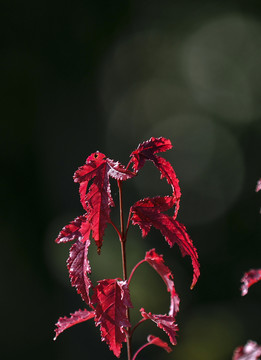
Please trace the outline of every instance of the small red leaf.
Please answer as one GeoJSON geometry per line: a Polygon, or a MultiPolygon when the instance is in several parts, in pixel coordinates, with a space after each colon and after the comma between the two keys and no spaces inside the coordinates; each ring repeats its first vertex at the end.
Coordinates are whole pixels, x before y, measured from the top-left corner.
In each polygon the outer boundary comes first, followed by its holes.
{"type": "Polygon", "coordinates": [[[152,335],[148,335],[147,339],[147,343],[146,343],[139,348],[134,355],[132,359],[132,360],[136,360],[137,357],[140,352],[147,347],[151,345],[155,345],[160,347],[167,351],[168,353],[172,351],[172,350],[168,345],[167,343],[162,340],[158,337],[156,337],[152,335]]]}
{"type": "Polygon", "coordinates": [[[86,240],[84,243],[80,240],[76,241],[70,249],[69,256],[67,261],[67,265],[72,286],[76,287],[77,291],[81,296],[84,301],[91,306],[91,302],[89,296],[89,290],[92,285],[91,280],[88,278],[87,273],[90,274],[91,272],[91,268],[87,257],[88,253],[88,249],[90,244],[90,240],[86,240]]]}
{"type": "Polygon", "coordinates": [[[92,299],[93,304],[97,304],[95,320],[96,326],[100,325],[102,340],[103,342],[105,340],[109,347],[113,352],[115,356],[119,357],[121,351],[122,343],[126,341],[126,336],[123,328],[131,326],[127,317],[127,309],[132,306],[127,281],[122,281],[119,279],[106,279],[98,282],[98,284],[94,289],[94,293],[92,299]]]}
{"type": "Polygon", "coordinates": [[[81,183],[85,181],[89,181],[93,178],[97,177],[99,174],[100,169],[106,164],[106,156],[98,151],[96,151],[96,152],[87,157],[86,161],[84,165],[78,168],[73,177],[75,182],[81,183]]]}
{"type": "Polygon", "coordinates": [[[174,199],[175,201],[175,216],[176,218],[179,209],[179,205],[181,194],[179,185],[179,181],[173,168],[169,162],[163,158],[154,154],[159,152],[163,152],[172,148],[171,141],[162,137],[158,138],[153,137],[146,141],[140,144],[136,150],[131,153],[131,162],[133,162],[133,167],[136,172],[140,170],[144,165],[146,160],[151,160],[159,170],[161,174],[161,179],[166,178],[167,182],[171,185],[174,199]]]}
{"type": "Polygon", "coordinates": [[[144,319],[149,319],[156,323],[158,327],[165,331],[169,337],[170,341],[173,345],[176,345],[177,343],[176,337],[178,329],[178,325],[176,324],[175,319],[173,316],[165,315],[157,315],[150,313],[152,312],[147,313],[142,307],[140,310],[141,314],[144,319]]]}
{"type": "Polygon", "coordinates": [[[173,350],[168,346],[169,345],[158,337],[156,337],[153,335],[148,335],[147,339],[148,343],[148,344],[153,345],[155,345],[161,347],[166,351],[169,353],[173,350]]]}
{"type": "Polygon", "coordinates": [[[176,242],[181,250],[182,256],[189,255],[191,258],[194,272],[193,273],[193,278],[191,288],[194,287],[200,274],[198,258],[197,252],[188,234],[184,225],[175,220],[176,219],[161,212],[164,211],[171,205],[171,197],[156,197],[154,198],[148,198],[140,200],[133,205],[131,209],[132,213],[132,221],[133,225],[139,225],[142,232],[143,237],[147,235],[152,225],[153,226],[160,231],[168,243],[172,247],[176,242]]]}
{"type": "Polygon", "coordinates": [[[175,316],[179,310],[179,306],[180,300],[178,295],[176,292],[173,279],[173,276],[170,270],[164,263],[163,257],[162,255],[158,255],[155,251],[155,249],[150,249],[146,254],[145,259],[158,273],[166,284],[168,292],[170,292],[171,297],[169,315],[175,317],[175,316]]]}
{"type": "Polygon", "coordinates": [[[56,324],[57,328],[55,330],[56,336],[55,334],[54,340],[56,340],[58,336],[59,335],[65,330],[77,324],[88,320],[94,317],[95,316],[95,312],[93,311],[83,310],[79,310],[69,315],[71,315],[69,318],[65,317],[61,317],[59,318],[57,323],[56,324]]]}
{"type": "Polygon", "coordinates": [[[136,176],[136,173],[130,171],[126,169],[125,168],[125,167],[118,162],[116,162],[108,158],[106,160],[108,167],[108,172],[109,176],[117,180],[124,181],[136,176]]]}
{"type": "Polygon", "coordinates": [[[147,198],[138,201],[131,207],[132,217],[132,221],[133,225],[139,225],[142,232],[143,237],[147,236],[147,235],[150,230],[151,226],[154,226],[152,222],[153,217],[157,218],[161,213],[168,210],[172,207],[173,203],[173,197],[169,196],[164,196],[166,197],[161,197],[147,198]]]}
{"type": "Polygon", "coordinates": [[[261,269],[252,269],[245,273],[241,280],[242,284],[241,289],[241,295],[243,296],[247,294],[248,292],[249,287],[261,280],[261,269]]]}
{"type": "Polygon", "coordinates": [[[76,218],[62,229],[58,235],[58,236],[55,241],[55,242],[60,243],[64,243],[70,241],[77,240],[83,236],[80,230],[80,229],[82,225],[86,220],[86,214],[84,215],[82,215],[76,218]]]}
{"type": "Polygon", "coordinates": [[[261,355],[261,346],[260,346],[255,342],[250,340],[243,346],[241,346],[235,349],[232,360],[258,360],[261,355]]]}
{"type": "Polygon", "coordinates": [[[155,157],[154,153],[155,154],[159,152],[163,152],[172,148],[172,144],[171,144],[170,140],[166,139],[162,137],[158,138],[151,137],[150,139],[138,145],[137,149],[132,152],[130,156],[131,156],[131,160],[133,163],[133,167],[135,171],[137,171],[141,169],[144,165],[146,160],[150,160],[153,161],[155,157]]]}

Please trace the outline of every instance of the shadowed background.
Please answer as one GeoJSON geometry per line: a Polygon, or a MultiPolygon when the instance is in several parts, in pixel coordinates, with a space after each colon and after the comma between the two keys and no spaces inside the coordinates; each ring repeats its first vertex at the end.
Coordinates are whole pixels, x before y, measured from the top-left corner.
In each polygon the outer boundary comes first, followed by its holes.
{"type": "MultiPolygon", "coordinates": [[[[189,290],[192,278],[192,267],[189,257],[182,258],[176,245],[171,251],[159,232],[153,231],[143,240],[138,228],[131,229],[128,242],[129,270],[152,247],[165,256],[166,262],[174,273],[176,289],[182,301],[177,319],[180,328],[178,344],[170,355],[155,347],[147,348],[139,357],[143,359],[216,360],[231,359],[234,348],[250,339],[260,342],[261,285],[254,286],[246,297],[240,297],[240,279],[246,270],[261,267],[260,244],[261,222],[259,211],[261,204],[260,194],[255,193],[256,182],[261,176],[260,156],[261,116],[261,11],[258,1],[163,1],[87,1],[69,2],[24,2],[16,1],[3,3],[1,13],[1,148],[2,169],[1,184],[1,359],[27,358],[31,359],[114,358],[106,344],[100,342],[100,335],[92,320],[68,330],[53,343],[54,325],[58,318],[84,307],[79,295],[71,288],[66,267],[69,245],[55,245],[54,240],[61,228],[75,217],[83,213],[78,197],[78,185],[73,182],[72,175],[92,152],[99,150],[111,158],[127,164],[131,153],[139,143],[152,137],[164,136],[172,141],[174,148],[163,155],[171,162],[180,181],[182,196],[178,220],[184,223],[198,251],[202,275],[193,291],[189,290]]],[[[138,321],[139,307],[158,313],[168,312],[169,296],[160,278],[145,265],[134,275],[131,292],[134,309],[131,314],[133,321],[138,321]]],[[[97,257],[94,245],[89,252],[94,280],[121,276],[120,249],[115,233],[108,227],[101,256],[97,257]]],[[[142,197],[169,193],[169,186],[160,180],[157,170],[148,163],[138,177],[123,185],[126,208],[142,197]]],[[[167,341],[167,336],[148,321],[140,326],[134,336],[133,345],[135,350],[146,341],[147,334],[155,334],[167,341]]],[[[113,195],[117,203],[117,191],[113,187],[113,195]]],[[[113,211],[116,222],[118,214],[113,211]]],[[[126,356],[124,347],[122,357],[126,356]]]]}

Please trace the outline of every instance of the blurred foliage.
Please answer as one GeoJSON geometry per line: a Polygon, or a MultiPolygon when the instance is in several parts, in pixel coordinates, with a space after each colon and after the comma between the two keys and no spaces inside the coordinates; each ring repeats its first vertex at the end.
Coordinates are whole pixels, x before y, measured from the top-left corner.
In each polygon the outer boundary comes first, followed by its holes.
{"type": "MultiPolygon", "coordinates": [[[[176,288],[181,298],[181,309],[177,319],[180,327],[179,343],[170,355],[154,347],[144,350],[142,359],[231,359],[234,348],[250,339],[261,342],[259,326],[260,318],[261,287],[257,284],[244,299],[239,296],[240,279],[244,271],[261,266],[261,247],[260,194],[253,191],[260,176],[261,94],[261,12],[260,1],[166,1],[162,4],[156,1],[87,1],[68,2],[19,2],[4,2],[1,7],[1,123],[0,136],[2,168],[1,185],[1,255],[2,293],[1,358],[14,359],[18,357],[64,360],[79,357],[89,359],[96,357],[115,358],[100,340],[99,330],[92,324],[82,324],[69,330],[53,343],[54,325],[58,317],[83,307],[80,298],[70,286],[65,263],[68,250],[68,245],[56,247],[53,241],[61,227],[81,212],[77,185],[73,183],[72,174],[91,152],[98,150],[127,165],[130,152],[142,141],[153,135],[171,138],[174,148],[165,155],[173,165],[180,180],[182,196],[179,218],[186,226],[199,252],[202,274],[194,291],[189,290],[192,274],[190,260],[181,256],[176,246],[170,251],[159,232],[153,231],[143,240],[138,229],[130,230],[128,271],[152,247],[164,254],[168,265],[174,272],[176,288]]],[[[147,311],[168,307],[168,295],[159,279],[145,263],[133,279],[133,318],[136,322],[139,307],[144,306],[147,311]]],[[[109,227],[102,254],[98,259],[93,248],[89,251],[95,277],[121,276],[117,240],[109,227]]],[[[139,179],[133,179],[123,188],[126,208],[142,196],[166,193],[169,189],[148,165],[139,179]]],[[[134,347],[142,346],[148,333],[166,336],[147,321],[140,326],[134,337],[134,347]]]]}

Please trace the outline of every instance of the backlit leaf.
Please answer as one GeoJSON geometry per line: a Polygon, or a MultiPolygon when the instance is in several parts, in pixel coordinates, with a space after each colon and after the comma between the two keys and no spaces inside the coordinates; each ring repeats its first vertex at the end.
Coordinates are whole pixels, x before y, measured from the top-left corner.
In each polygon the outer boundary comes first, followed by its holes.
{"type": "Polygon", "coordinates": [[[174,316],[176,315],[179,310],[179,304],[180,300],[178,295],[176,292],[173,279],[173,276],[170,270],[164,263],[163,257],[162,255],[158,255],[155,251],[155,249],[150,249],[146,254],[145,259],[157,272],[161,277],[165,283],[167,287],[168,292],[170,292],[170,298],[171,296],[169,315],[174,316]]]}
{"type": "Polygon", "coordinates": [[[126,337],[124,329],[131,326],[127,317],[127,311],[129,307],[132,307],[127,281],[122,281],[119,279],[104,279],[106,280],[99,281],[97,286],[94,289],[94,293],[92,299],[93,304],[97,304],[95,318],[96,326],[100,325],[102,342],[105,340],[109,347],[118,358],[121,351],[122,343],[126,341],[126,337]]]}
{"type": "MultiPolygon", "coordinates": [[[[80,230],[82,226],[82,225],[86,220],[86,214],[84,215],[82,215],[76,218],[71,222],[67,225],[63,227],[63,228],[58,235],[58,236],[55,241],[55,242],[60,243],[64,243],[69,241],[78,240],[78,239],[83,237],[83,235],[81,231],[80,230]]],[[[85,231],[84,235],[86,233],[85,231]]]]}
{"type": "Polygon", "coordinates": [[[58,336],[59,335],[65,330],[79,323],[84,322],[94,317],[95,315],[94,311],[83,310],[79,310],[69,315],[71,315],[69,318],[65,317],[60,317],[57,322],[55,331],[56,335],[55,334],[54,340],[56,340],[58,336]]]}
{"type": "Polygon", "coordinates": [[[178,326],[175,321],[175,320],[174,316],[166,315],[156,315],[149,312],[150,313],[145,312],[144,307],[140,309],[141,314],[144,319],[149,319],[156,323],[159,328],[166,332],[169,337],[170,341],[173,345],[177,345],[176,335],[177,337],[178,326]]]}
{"type": "Polygon", "coordinates": [[[146,160],[150,160],[153,161],[155,157],[155,154],[159,152],[164,152],[167,150],[171,149],[172,147],[171,141],[162,137],[158,138],[151,137],[149,140],[145,141],[138,145],[137,149],[132,152],[130,156],[131,156],[131,160],[133,163],[133,167],[135,171],[137,171],[141,169],[144,165],[146,160]]]}
{"type": "Polygon", "coordinates": [[[119,163],[105,157],[105,155],[97,151],[98,152],[92,154],[86,159],[86,163],[77,170],[74,175],[74,181],[80,184],[79,193],[80,191],[80,198],[82,205],[87,212],[87,219],[99,252],[101,248],[104,234],[107,223],[110,222],[110,208],[114,206],[114,202],[111,193],[111,189],[109,179],[111,176],[115,179],[123,181],[132,177],[136,174],[126,169],[119,163]],[[90,186],[91,179],[92,181],[90,186]]]}
{"type": "Polygon", "coordinates": [[[157,197],[153,198],[148,198],[140,200],[133,205],[131,209],[132,213],[132,223],[139,226],[142,232],[142,236],[145,237],[148,233],[152,225],[161,232],[165,239],[171,247],[176,243],[177,243],[181,251],[182,256],[188,255],[191,257],[193,268],[193,278],[191,288],[194,287],[200,274],[198,258],[197,252],[188,234],[184,225],[178,222],[175,218],[163,213],[171,203],[171,197],[157,197]]]}
{"type": "Polygon", "coordinates": [[[89,290],[92,285],[91,281],[86,274],[91,274],[91,268],[87,257],[88,253],[88,249],[90,244],[90,240],[86,240],[85,243],[80,240],[74,243],[70,249],[69,256],[67,261],[67,265],[72,286],[76,287],[77,291],[81,296],[84,301],[91,306],[89,295],[89,290]]]}
{"type": "Polygon", "coordinates": [[[132,360],[136,360],[137,357],[140,352],[147,347],[151,345],[155,345],[162,348],[169,353],[170,352],[173,350],[168,346],[169,345],[158,337],[156,337],[153,335],[148,335],[147,339],[147,343],[146,343],[139,348],[134,355],[132,359],[132,360]]]}
{"type": "Polygon", "coordinates": [[[176,217],[178,212],[181,193],[179,185],[179,181],[173,168],[171,164],[165,159],[155,154],[159,152],[163,152],[172,148],[171,141],[162,137],[158,138],[151,137],[148,141],[141,143],[136,150],[131,153],[131,161],[133,164],[133,168],[136,172],[140,170],[144,165],[146,160],[152,161],[159,170],[161,174],[161,178],[166,178],[167,182],[171,185],[172,189],[173,196],[175,201],[175,212],[174,216],[176,217]]]}
{"type": "Polygon", "coordinates": [[[147,339],[148,343],[148,344],[153,345],[155,345],[162,348],[169,353],[173,350],[168,346],[168,344],[162,340],[158,337],[156,337],[153,335],[148,335],[147,339]]]}

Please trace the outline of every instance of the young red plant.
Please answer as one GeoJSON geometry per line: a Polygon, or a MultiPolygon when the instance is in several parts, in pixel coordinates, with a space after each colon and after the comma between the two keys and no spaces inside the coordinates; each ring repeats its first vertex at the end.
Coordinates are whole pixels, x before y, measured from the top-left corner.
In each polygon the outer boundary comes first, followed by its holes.
{"type": "Polygon", "coordinates": [[[56,243],[74,242],[70,249],[67,264],[71,284],[81,296],[87,309],[75,311],[70,317],[61,317],[56,324],[55,339],[65,330],[78,323],[93,319],[96,326],[100,326],[101,340],[106,342],[116,357],[120,358],[122,345],[126,341],[128,360],[135,360],[141,350],[150,345],[157,345],[170,353],[171,349],[167,343],[155,336],[149,335],[145,344],[140,347],[132,358],[131,340],[134,332],[141,323],[147,320],[151,320],[167,334],[172,345],[177,345],[176,337],[178,329],[176,322],[176,316],[179,309],[179,297],[175,289],[172,272],[165,264],[163,256],[158,254],[154,249],[149,250],[144,257],[133,269],[128,278],[126,262],[127,258],[126,249],[127,236],[130,225],[139,225],[143,237],[147,236],[152,226],[159,230],[171,248],[176,243],[180,249],[182,256],[189,255],[192,261],[193,269],[192,289],[195,285],[200,274],[197,252],[186,230],[185,226],[176,220],[179,208],[181,193],[178,180],[174,170],[169,162],[157,154],[172,148],[171,141],[162,137],[158,138],[153,137],[139,145],[137,149],[131,153],[129,162],[126,167],[108,158],[103,154],[97,151],[88,157],[85,164],[74,173],[74,181],[79,183],[80,200],[85,212],[63,228],[56,239],[56,243]],[[141,319],[135,326],[131,324],[129,310],[132,306],[129,285],[135,271],[144,261],[148,263],[160,276],[165,283],[170,296],[170,306],[168,314],[153,314],[140,308],[141,319]],[[136,176],[148,160],[152,162],[160,172],[161,179],[165,178],[171,187],[171,194],[167,196],[159,196],[140,200],[131,206],[126,225],[124,221],[123,212],[122,187],[123,182],[136,176]],[[99,281],[96,285],[91,282],[91,268],[88,258],[88,251],[92,238],[96,244],[99,255],[103,244],[105,228],[109,224],[114,228],[121,244],[121,250],[123,277],[114,279],[106,279],[99,281]],[[111,207],[115,206],[111,191],[110,178],[117,181],[119,193],[119,206],[120,224],[119,228],[112,220],[110,214],[111,207]],[[169,209],[173,209],[173,215],[165,214],[169,209]]]}
{"type": "MultiPolygon", "coordinates": [[[[261,353],[261,346],[259,345],[255,342],[251,340],[249,340],[244,346],[240,346],[236,348],[233,354],[232,360],[256,360],[260,359],[261,353]]],[[[246,272],[245,272],[241,280],[242,285],[241,286],[241,296],[245,296],[248,292],[249,288],[254,284],[260,281],[261,281],[261,269],[252,269],[246,272]]],[[[256,192],[260,191],[261,189],[261,179],[259,179],[256,186],[256,192]]]]}

